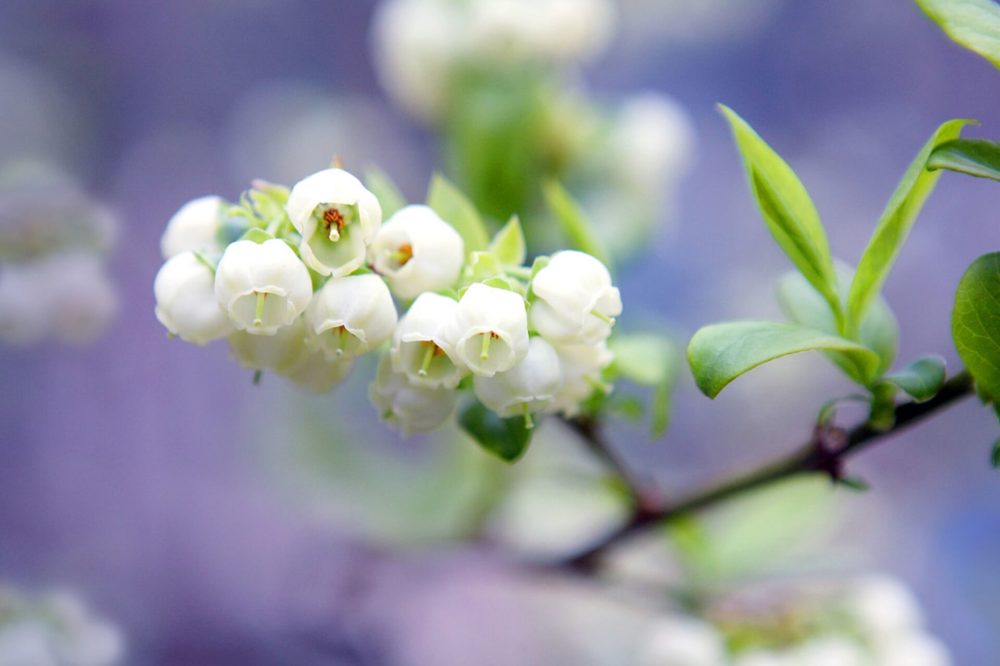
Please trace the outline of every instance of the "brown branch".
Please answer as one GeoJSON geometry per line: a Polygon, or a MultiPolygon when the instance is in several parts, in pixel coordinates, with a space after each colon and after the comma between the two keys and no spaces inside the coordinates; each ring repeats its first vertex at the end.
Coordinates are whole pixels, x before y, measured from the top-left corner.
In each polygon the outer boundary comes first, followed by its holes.
{"type": "MultiPolygon", "coordinates": [[[[805,473],[816,472],[826,473],[834,480],[842,479],[845,460],[875,443],[912,425],[943,408],[973,393],[973,380],[964,370],[950,378],[935,397],[923,403],[905,402],[895,408],[895,423],[890,429],[878,430],[864,422],[848,431],[826,426],[818,426],[811,440],[791,454],[746,473],[737,476],[707,490],[697,492],[671,503],[664,502],[655,507],[644,506],[642,502],[636,502],[630,517],[624,524],[577,553],[555,563],[557,567],[588,573],[597,569],[603,556],[615,546],[654,525],[663,524],[679,517],[772,483],[805,473]]],[[[599,447],[607,449],[602,443],[597,443],[599,447]]],[[[586,431],[576,430],[585,436],[586,431]]]]}

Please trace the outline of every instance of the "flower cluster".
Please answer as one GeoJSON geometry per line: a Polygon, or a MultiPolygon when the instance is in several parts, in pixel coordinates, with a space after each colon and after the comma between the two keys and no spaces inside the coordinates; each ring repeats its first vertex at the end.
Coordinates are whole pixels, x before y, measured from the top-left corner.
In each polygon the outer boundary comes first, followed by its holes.
{"type": "Polygon", "coordinates": [[[471,251],[455,228],[427,205],[408,205],[393,213],[383,225],[380,202],[356,177],[335,167],[308,176],[289,190],[261,181],[235,205],[216,197],[199,198],[183,206],[169,222],[161,244],[165,262],[155,280],[156,315],[171,334],[198,345],[225,338],[235,358],[246,368],[274,372],[316,393],[328,391],[348,375],[356,358],[373,351],[383,351],[369,397],[386,420],[407,434],[432,430],[451,416],[463,390],[470,389],[479,401],[502,418],[519,417],[530,427],[533,414],[544,412],[575,414],[595,391],[608,391],[602,375],[613,359],[606,342],[623,305],[606,267],[591,255],[569,250],[536,259],[532,268],[523,266],[523,239],[516,219],[507,225],[489,249],[471,251]],[[396,301],[409,307],[399,318],[396,301]],[[496,248],[504,239],[514,250],[496,248]]]}
{"type": "Polygon", "coordinates": [[[114,241],[116,222],[111,213],[80,190],[71,179],[46,167],[24,166],[3,174],[0,189],[0,340],[12,344],[33,344],[49,338],[72,344],[85,344],[103,332],[117,310],[117,296],[105,267],[107,253],[114,241]]]}

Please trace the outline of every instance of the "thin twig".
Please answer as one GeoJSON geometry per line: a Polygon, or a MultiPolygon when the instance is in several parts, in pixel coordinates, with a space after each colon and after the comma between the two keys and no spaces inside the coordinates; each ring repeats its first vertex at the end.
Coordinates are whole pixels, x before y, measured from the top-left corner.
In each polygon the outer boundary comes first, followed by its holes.
{"type": "Polygon", "coordinates": [[[828,474],[835,480],[842,478],[844,460],[877,442],[898,432],[953,403],[973,393],[973,380],[966,371],[962,371],[947,381],[935,397],[923,403],[907,402],[896,407],[894,426],[885,430],[874,429],[865,422],[847,431],[829,427],[818,427],[812,438],[793,453],[749,472],[737,476],[707,490],[697,492],[671,503],[663,503],[652,509],[637,503],[630,517],[624,524],[577,553],[555,563],[557,567],[590,573],[598,568],[603,555],[620,543],[654,525],[663,524],[682,516],[763,486],[804,473],[821,472],[828,474]]]}

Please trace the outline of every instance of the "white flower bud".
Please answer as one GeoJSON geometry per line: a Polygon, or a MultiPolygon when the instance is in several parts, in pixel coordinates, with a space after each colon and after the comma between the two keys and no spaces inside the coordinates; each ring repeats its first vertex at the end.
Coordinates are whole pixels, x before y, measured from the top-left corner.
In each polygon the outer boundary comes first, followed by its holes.
{"type": "Polygon", "coordinates": [[[444,388],[430,388],[411,384],[405,375],[393,371],[391,360],[384,354],[380,361],[374,382],[370,386],[369,396],[372,402],[381,413],[382,418],[399,429],[407,436],[417,433],[430,431],[442,424],[453,413],[457,400],[457,392],[444,388]]]}
{"type": "Polygon", "coordinates": [[[238,331],[229,336],[227,340],[231,352],[239,364],[243,367],[256,370],[268,370],[281,374],[288,374],[298,368],[304,359],[310,355],[306,340],[308,332],[304,316],[289,325],[279,329],[273,336],[256,335],[243,331],[238,331]]]}
{"type": "Polygon", "coordinates": [[[416,299],[397,327],[390,355],[394,371],[406,375],[411,383],[424,386],[454,388],[466,373],[464,366],[457,365],[452,358],[451,346],[445,337],[459,304],[452,299],[430,292],[425,292],[416,299]]]}
{"type": "Polygon", "coordinates": [[[290,192],[286,208],[290,221],[303,238],[299,250],[304,262],[318,273],[335,277],[348,275],[364,265],[367,247],[371,242],[381,223],[381,209],[377,198],[355,177],[344,170],[332,168],[315,173],[296,183],[290,192]]]}
{"type": "Polygon", "coordinates": [[[876,663],[880,666],[951,666],[952,660],[947,648],[937,639],[921,632],[915,632],[906,634],[896,634],[887,641],[878,642],[876,651],[878,659],[876,663]]]}
{"type": "Polygon", "coordinates": [[[539,336],[530,339],[528,350],[524,358],[508,371],[495,374],[491,377],[475,376],[474,387],[476,395],[484,405],[503,418],[523,414],[530,424],[530,414],[545,410],[551,405],[562,383],[562,377],[559,358],[553,347],[539,336]]]}
{"type": "Polygon", "coordinates": [[[613,361],[614,355],[603,341],[597,345],[559,345],[555,347],[560,360],[563,381],[549,410],[572,417],[579,412],[580,404],[597,390],[607,392],[611,390],[601,379],[602,371],[613,361]]]}
{"type": "Polygon", "coordinates": [[[596,343],[609,337],[616,316],[622,312],[622,303],[618,289],[612,286],[609,271],[599,260],[587,254],[576,251],[562,251],[553,255],[548,265],[541,269],[534,277],[531,288],[536,298],[530,313],[532,327],[553,343],[596,343]]]}
{"type": "Polygon", "coordinates": [[[210,268],[199,260],[192,251],[173,255],[159,270],[154,283],[154,292],[156,300],[155,316],[171,333],[188,342],[201,345],[229,335],[234,329],[226,312],[220,307],[215,295],[215,278],[210,268]]]}
{"type": "Polygon", "coordinates": [[[290,381],[300,388],[318,394],[327,393],[344,380],[349,374],[353,367],[353,358],[342,357],[334,360],[329,360],[323,352],[318,351],[306,356],[284,375],[290,381]]]}
{"type": "Polygon", "coordinates": [[[312,332],[318,345],[330,360],[343,355],[356,356],[370,351],[391,338],[397,323],[397,314],[390,292],[381,278],[372,274],[330,279],[315,295],[306,315],[312,332]]]}
{"type": "Polygon", "coordinates": [[[709,624],[692,619],[678,617],[659,621],[651,632],[650,640],[642,651],[639,661],[640,666],[722,666],[727,663],[726,653],[723,641],[718,632],[709,624]]]}
{"type": "Polygon", "coordinates": [[[453,319],[446,333],[446,337],[451,347],[454,360],[478,375],[487,376],[510,369],[524,357],[528,349],[527,317],[523,297],[513,292],[477,283],[470,286],[460,300],[453,319]]]}
{"type": "Polygon", "coordinates": [[[896,579],[881,575],[870,575],[853,584],[847,594],[846,608],[866,632],[875,639],[899,633],[907,633],[919,629],[923,624],[923,613],[913,593],[896,579]]]}
{"type": "Polygon", "coordinates": [[[235,328],[259,335],[271,335],[296,320],[309,304],[312,294],[312,283],[307,269],[287,244],[283,240],[272,239],[260,244],[247,240],[234,242],[228,246],[217,267],[215,283],[215,294],[220,305],[225,309],[235,328]]]}
{"type": "Polygon", "coordinates": [[[605,158],[613,166],[611,171],[633,194],[659,198],[660,193],[672,190],[673,186],[688,170],[694,154],[695,140],[693,124],[687,111],[671,98],[654,91],[634,96],[624,104],[609,138],[610,145],[605,158]]]}
{"type": "Polygon", "coordinates": [[[161,250],[164,260],[188,251],[196,252],[217,253],[222,250],[217,235],[220,228],[220,221],[224,200],[217,196],[206,196],[187,202],[172,216],[161,239],[161,250]]]}
{"type": "Polygon", "coordinates": [[[455,229],[443,220],[429,206],[411,205],[399,210],[378,230],[369,251],[374,270],[384,276],[395,295],[403,299],[412,299],[424,292],[433,292],[451,287],[458,279],[464,260],[464,243],[455,229]]]}
{"type": "Polygon", "coordinates": [[[614,4],[608,0],[533,0],[537,14],[534,20],[543,39],[539,46],[542,52],[557,60],[588,60],[602,53],[608,45],[614,30],[617,17],[614,4]]]}

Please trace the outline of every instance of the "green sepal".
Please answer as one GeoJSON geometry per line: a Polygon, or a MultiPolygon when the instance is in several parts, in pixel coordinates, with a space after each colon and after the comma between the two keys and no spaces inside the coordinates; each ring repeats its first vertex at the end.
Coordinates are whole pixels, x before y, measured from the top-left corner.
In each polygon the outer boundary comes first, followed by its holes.
{"type": "Polygon", "coordinates": [[[262,244],[267,241],[275,239],[275,236],[265,230],[258,227],[254,227],[246,231],[240,239],[241,240],[248,240],[258,244],[262,244]]]}

